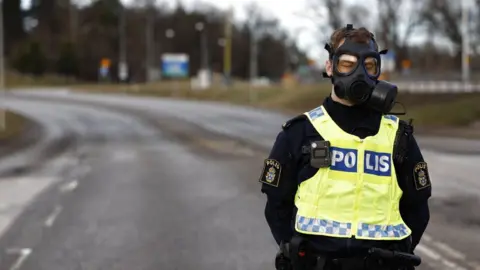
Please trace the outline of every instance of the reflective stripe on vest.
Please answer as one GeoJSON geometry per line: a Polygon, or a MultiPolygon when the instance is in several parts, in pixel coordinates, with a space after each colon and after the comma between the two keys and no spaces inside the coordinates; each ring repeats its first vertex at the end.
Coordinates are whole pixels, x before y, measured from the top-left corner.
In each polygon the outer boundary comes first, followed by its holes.
{"type": "Polygon", "coordinates": [[[382,118],[380,128],[377,134],[363,139],[345,132],[334,122],[322,106],[305,114],[319,133],[325,140],[330,141],[332,162],[330,168],[321,168],[312,178],[308,179],[300,184],[295,197],[295,204],[298,209],[296,219],[296,230],[301,233],[306,234],[348,238],[354,236],[358,239],[377,240],[398,240],[406,238],[410,235],[411,231],[401,218],[399,207],[402,191],[398,185],[392,157],[394,143],[399,120],[396,116],[387,115],[382,118]]]}

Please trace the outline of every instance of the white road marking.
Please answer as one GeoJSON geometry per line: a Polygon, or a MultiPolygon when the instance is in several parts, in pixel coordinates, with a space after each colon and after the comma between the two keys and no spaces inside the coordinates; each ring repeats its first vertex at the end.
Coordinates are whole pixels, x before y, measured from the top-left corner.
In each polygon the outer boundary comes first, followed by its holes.
{"type": "Polygon", "coordinates": [[[417,244],[416,250],[423,254],[424,255],[435,261],[437,261],[441,260],[442,256],[433,250],[424,245],[420,244],[418,246],[417,244]]]}
{"type": "Polygon", "coordinates": [[[129,150],[117,150],[112,153],[112,160],[118,162],[132,161],[136,159],[137,157],[135,153],[133,151],[129,150]]]}
{"type": "Polygon", "coordinates": [[[84,176],[85,176],[91,172],[92,170],[93,169],[89,166],[85,165],[86,166],[83,166],[81,171],[83,175],[84,176]]]}
{"type": "Polygon", "coordinates": [[[433,240],[432,237],[425,233],[424,233],[422,237],[422,241],[431,242],[433,240]]]}
{"type": "Polygon", "coordinates": [[[52,184],[59,180],[59,178],[53,177],[35,177],[15,177],[0,179],[0,196],[2,203],[2,212],[0,212],[0,236],[11,227],[12,222],[32,200],[34,198],[52,184]]]}
{"type": "Polygon", "coordinates": [[[470,266],[472,270],[480,270],[480,264],[472,262],[468,262],[469,268],[470,266]]]}
{"type": "Polygon", "coordinates": [[[436,242],[431,244],[435,246],[435,247],[449,255],[453,258],[460,260],[464,260],[466,259],[466,255],[452,248],[446,244],[441,242],[436,242]]]}
{"type": "Polygon", "coordinates": [[[70,182],[65,184],[60,187],[60,191],[63,193],[70,192],[74,190],[78,187],[78,181],[76,180],[74,180],[70,182]]]}
{"type": "Polygon", "coordinates": [[[439,266],[434,264],[439,264],[443,265],[445,270],[467,270],[469,269],[480,270],[480,265],[466,260],[466,255],[442,242],[434,241],[432,237],[427,236],[427,241],[432,247],[423,244],[419,244],[416,249],[421,255],[428,257],[429,260],[425,260],[427,264],[433,265],[435,269],[439,269],[439,266]],[[450,257],[457,260],[461,262],[462,266],[450,260],[446,259],[446,257],[450,257]],[[438,249],[440,251],[435,251],[434,248],[438,249]]]}
{"type": "Polygon", "coordinates": [[[28,257],[32,252],[32,250],[30,249],[11,249],[7,250],[7,253],[11,255],[19,255],[19,257],[15,262],[9,269],[10,270],[16,270],[20,269],[20,268],[28,257]]]}
{"type": "Polygon", "coordinates": [[[69,174],[70,176],[68,177],[80,179],[84,178],[90,173],[92,169],[91,167],[87,165],[82,165],[84,166],[77,167],[70,172],[69,174]]]}
{"type": "Polygon", "coordinates": [[[52,227],[56,219],[63,209],[61,206],[56,206],[52,213],[49,215],[45,221],[44,225],[47,227],[52,227]]]}
{"type": "Polygon", "coordinates": [[[443,265],[447,266],[448,268],[446,269],[457,270],[468,270],[464,268],[459,266],[455,263],[451,261],[444,259],[441,260],[441,261],[443,265]]]}

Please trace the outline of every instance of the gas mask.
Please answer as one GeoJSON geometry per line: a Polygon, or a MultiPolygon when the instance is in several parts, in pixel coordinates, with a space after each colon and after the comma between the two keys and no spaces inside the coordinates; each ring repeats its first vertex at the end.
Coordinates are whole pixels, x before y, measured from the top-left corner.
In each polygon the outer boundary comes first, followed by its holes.
{"type": "MultiPolygon", "coordinates": [[[[333,75],[330,77],[334,87],[335,94],[342,99],[348,100],[358,106],[364,106],[382,113],[389,113],[394,105],[398,90],[396,86],[385,81],[378,80],[380,75],[381,61],[380,55],[386,53],[387,49],[379,52],[375,48],[375,41],[371,39],[370,43],[363,44],[354,42],[347,37],[342,45],[334,51],[328,44],[325,47],[329,52],[333,67],[333,75]]],[[[347,30],[353,30],[352,25],[347,25],[347,30]]]]}

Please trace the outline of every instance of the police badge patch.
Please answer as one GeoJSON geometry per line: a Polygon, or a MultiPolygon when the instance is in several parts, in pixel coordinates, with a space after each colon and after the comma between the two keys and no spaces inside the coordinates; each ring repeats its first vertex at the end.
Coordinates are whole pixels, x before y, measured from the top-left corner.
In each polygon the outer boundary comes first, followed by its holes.
{"type": "Polygon", "coordinates": [[[428,187],[431,186],[430,178],[429,177],[427,163],[425,162],[420,162],[415,165],[413,174],[415,186],[417,190],[420,190],[428,187]]]}
{"type": "Polygon", "coordinates": [[[266,159],[265,162],[263,170],[259,182],[267,184],[276,187],[278,187],[282,168],[281,165],[278,161],[271,159],[266,159]]]}

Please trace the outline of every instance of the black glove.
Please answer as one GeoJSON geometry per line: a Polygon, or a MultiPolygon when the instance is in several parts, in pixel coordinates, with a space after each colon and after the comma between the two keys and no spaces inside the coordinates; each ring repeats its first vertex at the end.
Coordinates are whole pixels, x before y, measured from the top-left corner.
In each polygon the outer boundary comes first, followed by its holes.
{"type": "Polygon", "coordinates": [[[289,243],[286,243],[282,241],[279,246],[279,250],[276,255],[275,262],[275,268],[278,270],[292,270],[292,267],[290,259],[290,253],[289,255],[290,250],[289,243]]]}

